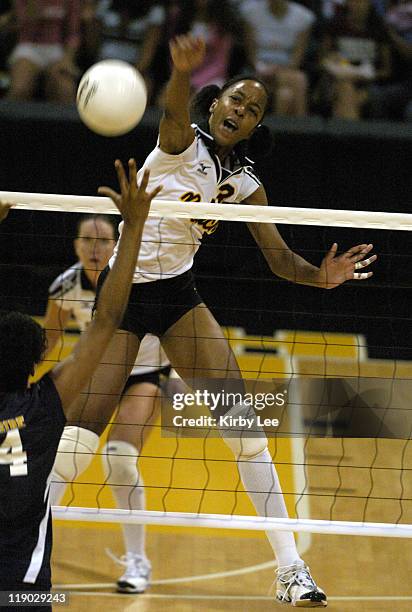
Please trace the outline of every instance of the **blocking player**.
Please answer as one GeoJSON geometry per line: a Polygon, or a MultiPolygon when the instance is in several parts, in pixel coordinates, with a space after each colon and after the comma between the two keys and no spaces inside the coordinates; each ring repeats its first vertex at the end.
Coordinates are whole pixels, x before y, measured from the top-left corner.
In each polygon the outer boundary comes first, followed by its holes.
{"type": "MultiPolygon", "coordinates": [[[[0,546],[0,591],[24,591],[31,590],[49,592],[51,585],[50,559],[52,540],[49,494],[52,471],[58,444],[66,421],[72,418],[70,406],[90,379],[95,369],[104,356],[107,347],[120,322],[130,291],[130,285],[151,200],[161,191],[160,187],[147,191],[149,171],[145,171],[141,181],[137,183],[136,161],[130,159],[128,178],[119,160],[116,167],[121,193],[117,194],[105,187],[99,189],[100,193],[112,197],[124,219],[125,233],[120,240],[118,261],[107,277],[98,300],[95,317],[69,357],[57,365],[36,384],[28,387],[28,380],[46,350],[45,331],[31,317],[15,312],[4,313],[0,318],[0,509],[1,523],[0,546]]],[[[112,413],[112,407],[101,412],[100,419],[108,421],[112,413]]],[[[2,203],[0,207],[0,220],[6,216],[9,205],[2,203]]],[[[37,608],[50,611],[51,604],[37,608]]]]}

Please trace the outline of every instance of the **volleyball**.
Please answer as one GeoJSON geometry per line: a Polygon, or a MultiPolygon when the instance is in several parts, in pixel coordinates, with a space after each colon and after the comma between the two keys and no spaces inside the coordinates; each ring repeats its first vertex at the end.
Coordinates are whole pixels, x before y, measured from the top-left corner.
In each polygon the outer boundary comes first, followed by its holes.
{"type": "Polygon", "coordinates": [[[92,131],[105,136],[117,136],[127,133],[138,124],[144,113],[147,101],[147,93],[144,80],[140,73],[128,63],[118,60],[105,60],[95,64],[86,71],[79,84],[77,94],[77,109],[82,120],[92,131]]]}

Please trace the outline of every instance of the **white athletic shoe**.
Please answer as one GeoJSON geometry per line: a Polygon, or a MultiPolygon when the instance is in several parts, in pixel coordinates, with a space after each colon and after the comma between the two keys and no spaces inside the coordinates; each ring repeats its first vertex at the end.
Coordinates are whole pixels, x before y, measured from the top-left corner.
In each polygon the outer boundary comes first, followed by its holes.
{"type": "Polygon", "coordinates": [[[283,603],[288,603],[295,607],[327,607],[327,598],[324,592],[317,586],[310,573],[309,569],[303,561],[300,560],[292,565],[279,567],[276,571],[276,601],[283,603]]]}
{"type": "Polygon", "coordinates": [[[147,558],[132,552],[128,552],[120,558],[115,557],[112,552],[107,550],[107,552],[112,559],[120,565],[122,565],[127,569],[117,582],[117,591],[125,593],[144,593],[150,584],[151,570],[151,565],[147,558]]]}

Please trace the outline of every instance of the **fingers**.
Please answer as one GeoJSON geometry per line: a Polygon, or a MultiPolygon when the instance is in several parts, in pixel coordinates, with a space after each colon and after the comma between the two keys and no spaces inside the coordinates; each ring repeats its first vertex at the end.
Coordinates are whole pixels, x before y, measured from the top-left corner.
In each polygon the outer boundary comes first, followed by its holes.
{"type": "Polygon", "coordinates": [[[0,203],[1,209],[8,212],[13,205],[13,203],[7,201],[1,200],[0,203]]]}
{"type": "Polygon", "coordinates": [[[114,203],[118,208],[118,205],[121,200],[121,195],[116,192],[110,188],[105,186],[102,186],[98,188],[98,192],[100,196],[101,195],[111,198],[114,203]]]}
{"type": "Polygon", "coordinates": [[[356,261],[363,258],[362,256],[365,255],[370,252],[373,248],[373,244],[361,244],[353,247],[347,251],[343,254],[344,257],[349,258],[353,257],[355,262],[356,261]]]}
{"type": "Polygon", "coordinates": [[[137,167],[136,162],[134,158],[132,158],[128,160],[129,176],[128,186],[132,195],[137,191],[137,167]]]}
{"type": "Polygon", "coordinates": [[[154,199],[162,190],[163,188],[163,186],[157,186],[153,191],[148,193],[147,195],[150,200],[154,199]]]}
{"type": "Polygon", "coordinates": [[[1,200],[0,203],[0,222],[4,220],[7,216],[10,209],[13,205],[13,204],[7,201],[1,200]]]}
{"type": "Polygon", "coordinates": [[[373,272],[364,273],[360,273],[354,272],[353,275],[353,279],[356,280],[365,280],[373,276],[373,272]]]}
{"type": "Polygon", "coordinates": [[[139,193],[143,193],[146,192],[147,187],[150,176],[150,171],[146,168],[144,171],[142,179],[139,186],[139,193]]]}
{"type": "Polygon", "coordinates": [[[127,196],[127,194],[129,186],[128,182],[123,165],[118,158],[115,162],[115,167],[121,192],[121,193],[123,197],[127,196]]]}
{"type": "Polygon", "coordinates": [[[182,60],[186,59],[190,62],[195,57],[199,57],[204,53],[205,47],[205,42],[203,38],[194,36],[189,34],[176,36],[169,44],[170,51],[173,61],[177,61],[179,65],[182,60]]]}
{"type": "Polygon", "coordinates": [[[377,260],[377,255],[373,255],[367,259],[355,262],[355,270],[358,270],[368,266],[377,260]]]}
{"type": "Polygon", "coordinates": [[[338,245],[337,243],[333,243],[332,247],[330,249],[327,254],[326,253],[325,259],[329,261],[330,260],[334,259],[335,255],[336,256],[338,245]]]}
{"type": "Polygon", "coordinates": [[[202,49],[205,43],[203,38],[194,36],[190,34],[184,34],[176,37],[170,42],[170,47],[172,48],[181,50],[185,52],[202,49]]]}
{"type": "Polygon", "coordinates": [[[128,177],[122,163],[118,160],[115,161],[115,166],[121,191],[121,194],[106,186],[99,187],[98,194],[110,197],[120,211],[124,216],[126,203],[133,203],[138,198],[142,204],[149,202],[159,194],[163,188],[161,185],[148,192],[147,190],[150,178],[150,170],[146,168],[143,173],[139,182],[137,180],[137,167],[135,159],[131,158],[128,162],[128,177]]]}

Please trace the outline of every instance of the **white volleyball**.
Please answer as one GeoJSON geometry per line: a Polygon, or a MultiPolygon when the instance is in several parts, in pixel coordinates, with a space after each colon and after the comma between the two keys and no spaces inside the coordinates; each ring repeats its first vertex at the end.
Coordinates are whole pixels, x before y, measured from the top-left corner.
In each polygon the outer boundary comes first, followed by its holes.
{"type": "Polygon", "coordinates": [[[145,111],[147,100],[147,92],[144,80],[140,73],[128,63],[118,60],[105,60],[91,66],[85,73],[80,81],[77,93],[77,109],[82,120],[92,131],[105,136],[118,136],[126,133],[135,127],[139,122],[145,111]]]}

